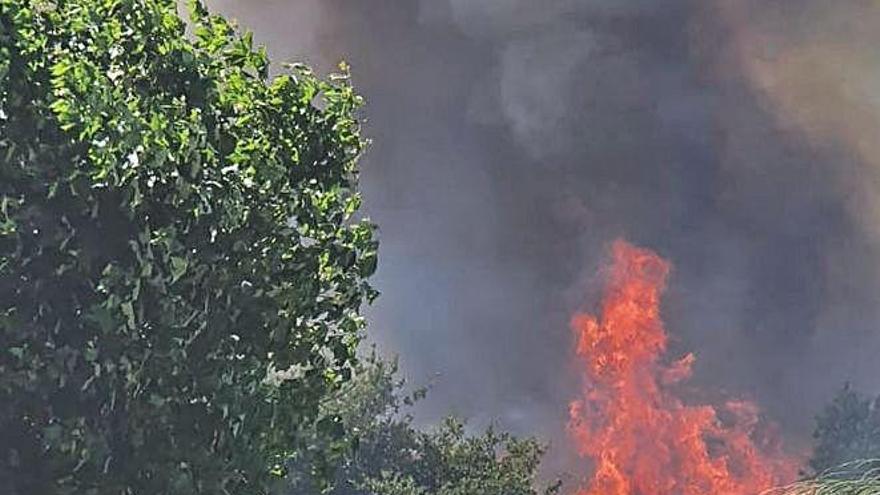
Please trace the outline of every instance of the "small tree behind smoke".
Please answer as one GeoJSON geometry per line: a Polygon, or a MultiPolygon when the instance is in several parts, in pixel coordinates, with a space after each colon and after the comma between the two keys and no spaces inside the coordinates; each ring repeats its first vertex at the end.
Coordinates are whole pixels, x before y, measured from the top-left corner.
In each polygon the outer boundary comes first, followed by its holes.
{"type": "Polygon", "coordinates": [[[854,390],[847,384],[837,393],[833,399],[818,416],[814,437],[816,441],[813,454],[809,461],[809,468],[815,473],[814,477],[794,484],[769,491],[766,495],[872,495],[880,493],[880,439],[880,398],[872,399],[854,390]]]}
{"type": "Polygon", "coordinates": [[[823,473],[830,470],[834,470],[839,466],[859,460],[880,458],[880,398],[872,399],[854,390],[848,384],[839,391],[832,401],[817,418],[817,424],[814,434],[816,444],[809,465],[814,473],[823,473]]]}

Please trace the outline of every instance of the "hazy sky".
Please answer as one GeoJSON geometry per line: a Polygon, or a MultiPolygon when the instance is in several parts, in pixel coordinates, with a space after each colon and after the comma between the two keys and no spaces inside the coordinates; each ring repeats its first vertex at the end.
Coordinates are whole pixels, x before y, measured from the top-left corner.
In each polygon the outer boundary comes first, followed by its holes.
{"type": "Polygon", "coordinates": [[[596,303],[595,271],[609,242],[619,236],[659,252],[675,265],[664,310],[676,352],[696,351],[695,383],[755,400],[784,428],[791,442],[807,439],[815,412],[846,379],[868,392],[880,392],[880,263],[880,58],[880,5],[868,0],[215,0],[208,3],[252,30],[277,62],[304,60],[326,70],[343,58],[352,64],[355,85],[366,98],[366,133],[375,141],[363,163],[362,181],[367,212],[380,225],[381,259],[376,283],[383,294],[371,312],[371,333],[388,353],[398,353],[412,382],[435,384],[421,411],[425,422],[452,411],[484,423],[494,418],[517,431],[557,438],[566,419],[565,403],[575,396],[568,315],[596,303]]]}

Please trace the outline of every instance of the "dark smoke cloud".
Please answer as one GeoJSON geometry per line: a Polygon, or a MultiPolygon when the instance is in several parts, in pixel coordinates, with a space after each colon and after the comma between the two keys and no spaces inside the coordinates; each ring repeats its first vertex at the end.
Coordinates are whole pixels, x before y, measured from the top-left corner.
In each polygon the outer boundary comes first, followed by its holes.
{"type": "Polygon", "coordinates": [[[381,226],[382,256],[377,282],[384,294],[371,313],[372,331],[385,350],[401,354],[404,368],[415,382],[434,381],[434,389],[422,411],[425,422],[452,411],[484,423],[495,418],[518,431],[560,438],[573,388],[567,322],[570,312],[596,303],[595,272],[608,242],[619,235],[656,250],[676,265],[665,309],[675,351],[697,351],[696,382],[756,399],[796,443],[808,436],[813,414],[846,379],[874,393],[878,391],[878,272],[880,149],[880,65],[876,61],[878,8],[870,1],[690,0],[288,0],[215,0],[210,3],[254,31],[278,61],[304,59],[327,71],[340,58],[352,62],[356,86],[367,97],[367,131],[375,141],[364,164],[363,184],[368,212],[381,226]]]}

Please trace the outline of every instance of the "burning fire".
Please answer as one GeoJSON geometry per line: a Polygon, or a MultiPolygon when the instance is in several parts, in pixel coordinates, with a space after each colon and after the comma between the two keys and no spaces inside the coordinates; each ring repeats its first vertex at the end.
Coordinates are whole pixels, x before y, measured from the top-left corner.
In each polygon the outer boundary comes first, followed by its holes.
{"type": "Polygon", "coordinates": [[[595,466],[591,480],[576,495],[756,495],[776,485],[792,481],[796,474],[796,462],[783,454],[774,442],[758,440],[758,407],[747,401],[730,401],[720,407],[686,404],[673,393],[674,386],[689,378],[695,357],[691,353],[669,364],[662,361],[667,345],[667,337],[660,315],[660,300],[670,269],[669,263],[650,251],[617,240],[612,247],[613,262],[608,273],[600,317],[584,314],[575,315],[571,325],[577,337],[577,354],[585,376],[584,396],[570,405],[570,432],[580,455],[592,458],[595,466]]]}

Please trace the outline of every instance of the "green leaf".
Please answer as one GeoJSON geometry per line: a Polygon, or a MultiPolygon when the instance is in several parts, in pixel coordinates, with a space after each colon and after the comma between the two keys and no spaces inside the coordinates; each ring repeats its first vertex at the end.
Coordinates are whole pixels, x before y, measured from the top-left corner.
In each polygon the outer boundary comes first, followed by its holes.
{"type": "Polygon", "coordinates": [[[171,283],[175,283],[187,272],[188,262],[185,258],[172,256],[171,259],[171,271],[172,279],[171,283]]]}

